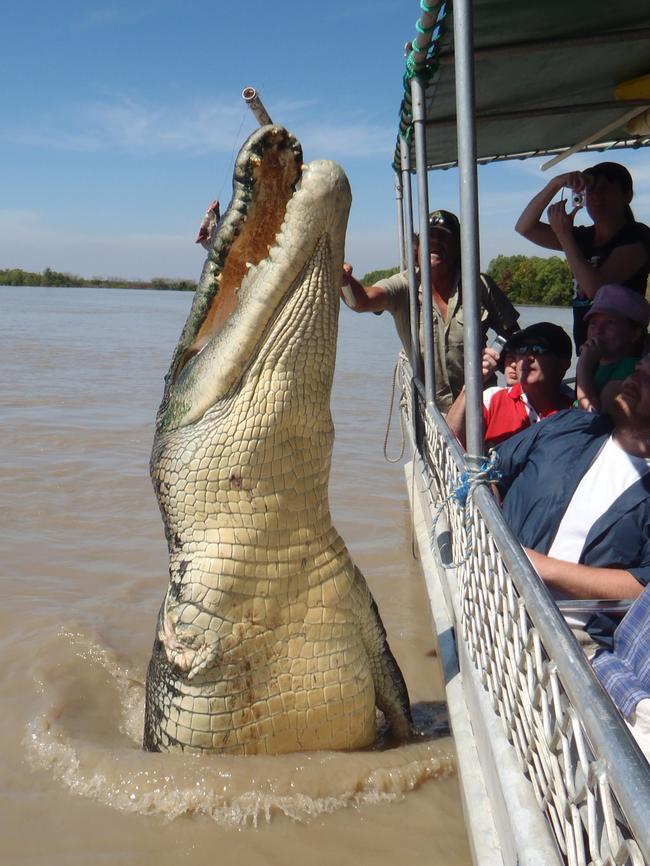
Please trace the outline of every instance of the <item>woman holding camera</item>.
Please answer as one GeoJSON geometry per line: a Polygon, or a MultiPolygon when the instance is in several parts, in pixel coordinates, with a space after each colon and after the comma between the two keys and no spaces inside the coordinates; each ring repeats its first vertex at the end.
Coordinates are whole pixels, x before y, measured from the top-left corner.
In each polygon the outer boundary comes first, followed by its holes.
{"type": "Polygon", "coordinates": [[[632,177],[624,166],[613,162],[602,162],[583,171],[575,171],[556,176],[530,201],[514,226],[517,232],[537,245],[550,249],[563,251],[574,278],[574,296],[572,302],[574,313],[573,337],[578,353],[586,338],[587,327],[584,318],[598,289],[603,285],[613,283],[624,285],[644,295],[650,267],[650,227],[635,221],[630,205],[633,195],[632,177]],[[571,209],[567,211],[565,197],[547,208],[548,223],[541,221],[544,211],[557,193],[565,188],[571,191],[571,209]],[[575,216],[583,204],[593,222],[592,226],[574,226],[575,216]]]}

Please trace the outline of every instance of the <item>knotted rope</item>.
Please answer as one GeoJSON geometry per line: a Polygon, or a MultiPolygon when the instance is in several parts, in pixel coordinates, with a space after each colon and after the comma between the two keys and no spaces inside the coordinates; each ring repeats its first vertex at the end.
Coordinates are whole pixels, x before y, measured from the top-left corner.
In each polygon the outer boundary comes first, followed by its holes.
{"type": "Polygon", "coordinates": [[[430,538],[431,548],[435,555],[436,526],[440,516],[446,505],[453,501],[464,513],[464,527],[466,542],[466,550],[464,555],[459,561],[445,564],[446,568],[459,568],[471,557],[471,546],[470,515],[469,502],[474,492],[480,485],[497,482],[502,477],[497,468],[499,461],[498,453],[492,449],[481,465],[474,469],[469,469],[461,473],[457,486],[445,497],[441,501],[433,514],[430,538]]]}
{"type": "Polygon", "coordinates": [[[394,369],[390,404],[384,441],[383,451],[385,460],[389,463],[396,463],[400,461],[404,455],[405,445],[405,436],[403,416],[402,410],[406,404],[406,399],[403,391],[401,396],[399,406],[400,410],[399,415],[400,425],[401,443],[400,452],[396,458],[389,457],[388,452],[388,443],[394,406],[396,385],[398,373],[401,361],[399,356],[394,369]]]}

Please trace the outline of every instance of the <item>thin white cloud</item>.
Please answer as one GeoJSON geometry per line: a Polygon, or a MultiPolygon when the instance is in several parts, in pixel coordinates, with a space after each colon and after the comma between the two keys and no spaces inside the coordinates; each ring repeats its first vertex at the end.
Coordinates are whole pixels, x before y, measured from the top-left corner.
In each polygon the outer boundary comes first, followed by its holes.
{"type": "MultiPolygon", "coordinates": [[[[61,108],[54,115],[40,119],[38,128],[5,128],[0,134],[3,138],[29,146],[79,152],[114,150],[145,153],[179,152],[197,154],[231,151],[256,124],[244,103],[221,100],[170,105],[151,105],[128,96],[61,108]]],[[[309,157],[333,157],[386,156],[391,153],[394,142],[394,129],[362,121],[350,121],[343,124],[322,122],[316,125],[301,120],[310,115],[304,110],[313,106],[311,101],[280,101],[274,107],[274,113],[288,124],[300,138],[309,157]]]]}
{"type": "Polygon", "coordinates": [[[360,122],[341,125],[334,124],[329,125],[323,124],[313,126],[307,125],[300,129],[299,135],[307,159],[320,158],[347,158],[376,156],[389,159],[394,146],[395,132],[394,128],[360,122]]]}

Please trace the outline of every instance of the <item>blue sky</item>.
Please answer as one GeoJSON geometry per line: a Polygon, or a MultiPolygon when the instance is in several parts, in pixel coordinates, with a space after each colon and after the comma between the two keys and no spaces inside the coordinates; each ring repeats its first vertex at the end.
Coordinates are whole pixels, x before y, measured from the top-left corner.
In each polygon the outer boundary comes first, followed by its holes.
{"type": "MultiPolygon", "coordinates": [[[[0,266],[39,270],[48,267],[86,276],[145,278],[156,276],[199,278],[204,252],[192,242],[209,199],[219,197],[224,207],[229,200],[234,156],[256,123],[239,95],[247,84],[257,88],[273,119],[287,126],[302,142],[306,161],[327,157],[343,164],[354,190],[346,253],[357,273],[398,263],[392,160],[402,88],[403,44],[414,37],[419,8],[418,0],[334,0],[313,5],[295,2],[199,3],[192,0],[123,0],[4,4],[0,141],[0,266]]],[[[511,230],[520,209],[545,181],[537,160],[489,166],[480,170],[482,213],[481,259],[484,267],[496,253],[539,252],[511,230]]],[[[650,223],[650,159],[644,151],[614,157],[632,170],[638,190],[633,205],[638,218],[650,223]]],[[[457,172],[450,171],[431,174],[431,205],[457,210],[457,172]]],[[[604,158],[597,155],[569,159],[566,168],[580,168],[604,158]]]]}

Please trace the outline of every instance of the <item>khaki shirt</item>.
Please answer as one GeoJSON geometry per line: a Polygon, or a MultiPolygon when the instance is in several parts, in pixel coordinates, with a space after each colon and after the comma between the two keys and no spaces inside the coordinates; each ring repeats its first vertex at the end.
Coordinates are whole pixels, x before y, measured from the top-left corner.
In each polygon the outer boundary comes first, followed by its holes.
{"type": "MultiPolygon", "coordinates": [[[[446,413],[464,384],[464,349],[462,289],[459,283],[449,299],[446,321],[434,301],[433,305],[433,333],[435,388],[435,402],[441,412],[446,413]]],[[[500,334],[507,334],[516,327],[519,314],[507,298],[489,276],[481,273],[481,305],[480,309],[482,345],[486,344],[487,331],[491,329],[500,334]]],[[[411,360],[411,335],[408,288],[408,273],[404,271],[376,283],[385,290],[388,296],[387,308],[394,317],[396,328],[408,356],[411,360]]],[[[424,349],[423,323],[421,319],[419,334],[420,350],[423,355],[424,349]]],[[[421,309],[421,289],[418,289],[420,300],[421,309]]]]}

